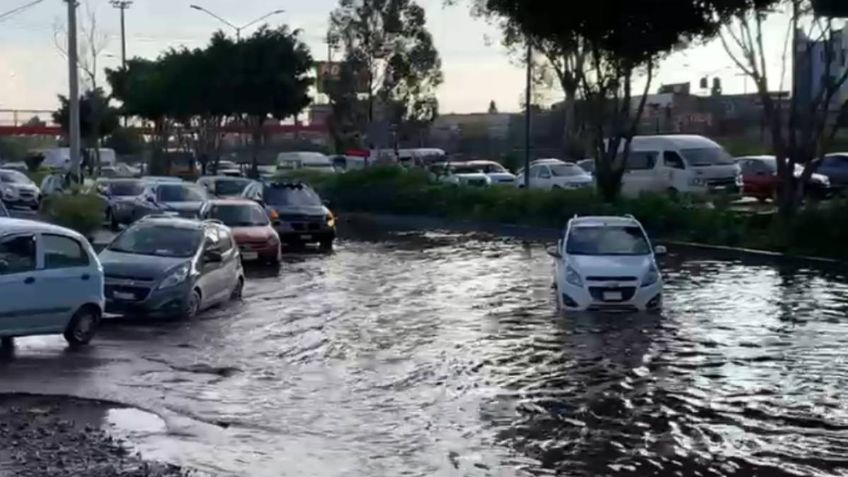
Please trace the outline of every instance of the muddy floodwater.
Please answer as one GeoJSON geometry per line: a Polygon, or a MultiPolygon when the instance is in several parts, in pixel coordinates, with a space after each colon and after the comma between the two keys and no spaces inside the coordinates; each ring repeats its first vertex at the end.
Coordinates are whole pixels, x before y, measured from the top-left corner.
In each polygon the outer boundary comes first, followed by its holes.
{"type": "Polygon", "coordinates": [[[223,476],[515,476],[558,475],[778,476],[848,475],[848,281],[843,275],[791,265],[731,260],[674,251],[661,264],[667,281],[665,309],[661,315],[557,315],[551,288],[551,263],[541,243],[444,233],[401,233],[341,239],[334,254],[300,253],[288,256],[279,270],[251,269],[244,302],[213,310],[192,322],[110,322],[88,350],[68,351],[59,337],[21,339],[0,361],[0,392],[44,393],[103,399],[150,411],[162,418],[153,422],[130,411],[108,413],[103,425],[127,436],[144,455],[223,476]]]}

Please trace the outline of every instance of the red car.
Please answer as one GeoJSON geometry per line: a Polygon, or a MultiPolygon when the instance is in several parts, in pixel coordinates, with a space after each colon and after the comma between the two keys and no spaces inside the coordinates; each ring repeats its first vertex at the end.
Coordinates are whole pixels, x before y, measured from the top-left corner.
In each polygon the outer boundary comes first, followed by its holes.
{"type": "Polygon", "coordinates": [[[214,219],[219,220],[232,230],[233,236],[240,250],[243,261],[261,261],[275,264],[279,263],[281,258],[280,239],[263,208],[254,201],[243,199],[221,199],[208,201],[201,210],[200,219],[214,219]]]}
{"type": "MultiPolygon", "coordinates": [[[[779,183],[777,175],[777,164],[774,156],[748,156],[735,159],[740,167],[743,178],[743,195],[756,198],[762,202],[776,197],[779,183]]],[[[807,196],[816,199],[823,199],[831,196],[831,185],[829,179],[821,174],[813,173],[806,185],[805,191],[807,196]]],[[[796,164],[795,177],[800,178],[803,172],[803,166],[796,164]]]]}

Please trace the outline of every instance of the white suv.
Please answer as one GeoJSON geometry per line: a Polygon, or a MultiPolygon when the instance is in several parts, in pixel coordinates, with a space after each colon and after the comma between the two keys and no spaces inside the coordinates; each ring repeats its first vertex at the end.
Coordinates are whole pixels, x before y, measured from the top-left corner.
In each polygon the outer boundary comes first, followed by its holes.
{"type": "Polygon", "coordinates": [[[641,224],[633,217],[600,217],[576,217],[569,221],[563,238],[555,248],[551,247],[547,252],[555,258],[555,280],[558,302],[562,310],[581,311],[589,310],[634,311],[657,310],[661,308],[663,281],[654,256],[666,253],[665,247],[659,246],[654,250],[641,224]]]}

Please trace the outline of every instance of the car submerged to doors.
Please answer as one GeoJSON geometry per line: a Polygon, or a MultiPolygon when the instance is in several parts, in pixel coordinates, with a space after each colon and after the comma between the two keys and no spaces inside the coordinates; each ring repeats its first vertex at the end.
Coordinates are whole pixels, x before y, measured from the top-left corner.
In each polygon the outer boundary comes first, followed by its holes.
{"type": "Polygon", "coordinates": [[[312,188],[306,184],[297,182],[273,181],[271,182],[255,182],[244,190],[243,197],[255,201],[264,207],[281,241],[290,245],[319,244],[321,248],[327,250],[332,248],[336,235],[335,217],[312,188]]]}
{"type": "Polygon", "coordinates": [[[238,248],[228,228],[217,221],[201,221],[165,216],[151,216],[142,219],[117,236],[100,255],[105,275],[106,313],[136,316],[191,318],[201,311],[232,299],[240,299],[244,284],[244,275],[238,248]]]}
{"type": "Polygon", "coordinates": [[[665,254],[664,246],[653,248],[641,224],[632,217],[600,217],[575,217],[569,221],[564,236],[555,248],[548,249],[548,253],[555,258],[555,283],[559,308],[566,311],[634,311],[659,310],[662,305],[663,280],[656,262],[655,254],[665,254]]]}
{"type": "Polygon", "coordinates": [[[33,335],[62,334],[70,345],[85,345],[92,339],[100,322],[104,306],[103,283],[103,270],[97,256],[88,241],[79,234],[68,229],[40,222],[6,218],[0,218],[0,338],[6,339],[33,335]]]}

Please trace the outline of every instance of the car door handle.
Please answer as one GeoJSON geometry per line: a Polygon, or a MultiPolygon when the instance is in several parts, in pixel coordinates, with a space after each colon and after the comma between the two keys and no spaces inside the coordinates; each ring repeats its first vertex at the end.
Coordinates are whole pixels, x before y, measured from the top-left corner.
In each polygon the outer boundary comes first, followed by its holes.
{"type": "Polygon", "coordinates": [[[82,280],[85,281],[89,280],[90,279],[90,275],[88,274],[83,274],[81,277],[82,280]]]}
{"type": "Polygon", "coordinates": [[[35,282],[35,278],[33,277],[26,277],[24,281],[25,284],[31,284],[35,282]]]}

